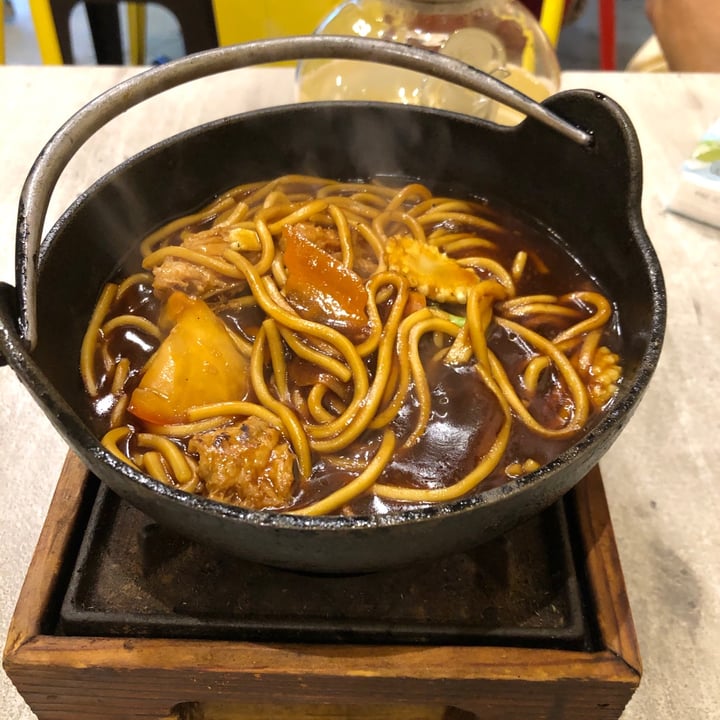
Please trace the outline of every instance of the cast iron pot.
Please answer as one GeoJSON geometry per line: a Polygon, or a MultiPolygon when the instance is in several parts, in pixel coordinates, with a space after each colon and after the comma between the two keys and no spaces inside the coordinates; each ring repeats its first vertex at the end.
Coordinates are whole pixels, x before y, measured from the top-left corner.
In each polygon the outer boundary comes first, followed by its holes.
{"type": "Polygon", "coordinates": [[[69,444],[108,487],[163,525],[234,554],[262,563],[305,571],[338,573],[372,571],[466,549],[504,532],[558,500],[596,464],[625,426],[646,388],[658,360],[665,326],[665,296],[660,266],[640,218],[641,160],[637,138],[625,113],[611,99],[590,91],[563,92],[538,105],[492,78],[457,61],[425,51],[380,41],[315,36],[258,42],[201,53],[146,72],[110,90],[77,113],[49,142],[28,176],[19,211],[17,243],[17,288],[0,284],[0,351],[69,444]],[[183,493],[156,481],[118,461],[101,446],[89,423],[78,365],[82,337],[102,285],[135,252],[140,239],[165,221],[203,205],[219,192],[239,183],[271,178],[287,173],[304,173],[347,179],[384,175],[417,178],[436,188],[454,187],[507,204],[544,225],[561,238],[616,302],[624,338],[624,379],[612,410],[583,438],[547,466],[497,488],[447,504],[378,517],[303,517],[244,510],[183,493]],[[53,185],[76,148],[109,119],[143,99],[188,80],[237,67],[271,61],[316,57],[365,58],[427,72],[501,100],[529,116],[520,126],[509,128],[466,116],[428,109],[379,103],[311,103],[251,112],[195,128],[150,148],[109,173],[75,201],[40,243],[40,234],[53,185]]]}

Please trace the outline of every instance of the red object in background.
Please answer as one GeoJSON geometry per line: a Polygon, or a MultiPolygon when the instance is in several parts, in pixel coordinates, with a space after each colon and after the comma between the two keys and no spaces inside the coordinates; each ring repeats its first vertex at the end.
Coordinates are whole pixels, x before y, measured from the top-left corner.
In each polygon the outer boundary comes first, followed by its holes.
{"type": "Polygon", "coordinates": [[[599,27],[600,49],[600,68],[603,70],[616,70],[615,18],[615,4],[614,0],[599,0],[599,27]]]}

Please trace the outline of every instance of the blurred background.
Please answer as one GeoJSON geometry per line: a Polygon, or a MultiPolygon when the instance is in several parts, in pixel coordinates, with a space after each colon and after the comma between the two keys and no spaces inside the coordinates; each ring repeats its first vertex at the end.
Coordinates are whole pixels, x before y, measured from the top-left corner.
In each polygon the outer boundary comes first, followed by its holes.
{"type": "MultiPolygon", "coordinates": [[[[599,0],[584,0],[576,18],[562,27],[557,48],[558,59],[563,70],[600,70],[599,43],[599,0]]],[[[5,52],[7,64],[23,65],[41,64],[41,59],[27,0],[2,0],[5,4],[5,52]]],[[[615,0],[615,30],[616,68],[622,71],[635,53],[651,35],[651,29],[644,11],[644,0],[615,0]]],[[[159,5],[150,2],[147,6],[146,25],[146,58],[148,63],[159,63],[184,55],[184,47],[178,23],[173,13],[159,5]]],[[[96,64],[86,11],[83,3],[78,3],[71,12],[71,38],[77,64],[96,64]]],[[[127,13],[121,11],[122,32],[127,45],[127,13]]]]}

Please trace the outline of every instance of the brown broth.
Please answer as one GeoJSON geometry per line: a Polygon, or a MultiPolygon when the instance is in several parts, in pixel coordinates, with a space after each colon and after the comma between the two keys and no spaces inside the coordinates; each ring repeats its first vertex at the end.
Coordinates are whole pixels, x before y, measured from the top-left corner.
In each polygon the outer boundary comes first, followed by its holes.
{"type": "MultiPolygon", "coordinates": [[[[436,488],[453,484],[470,472],[493,442],[503,422],[503,415],[496,400],[480,379],[473,366],[450,367],[429,358],[438,350],[425,337],[422,348],[429,385],[433,396],[431,417],[425,433],[413,447],[398,450],[380,478],[381,482],[411,487],[436,488]]],[[[584,290],[603,292],[590,276],[551,233],[494,206],[484,212],[503,228],[483,230],[480,234],[496,244],[496,249],[484,253],[507,268],[520,249],[528,252],[527,268],[517,288],[518,295],[546,294],[559,295],[584,290]]],[[[312,475],[294,500],[294,508],[309,504],[347,483],[368,463],[380,442],[380,431],[366,431],[343,455],[356,463],[353,468],[315,454],[312,475]]],[[[537,436],[516,420],[509,444],[501,461],[479,489],[487,489],[507,482],[506,466],[531,458],[543,466],[577,440],[550,440],[537,436]]],[[[125,390],[130,393],[139,382],[141,369],[158,346],[157,341],[136,330],[124,329],[115,332],[108,345],[111,357],[128,357],[133,368],[125,390]]],[[[531,355],[526,343],[494,323],[488,334],[488,346],[498,357],[512,379],[517,376],[531,355]]],[[[161,310],[149,284],[140,284],[131,288],[112,310],[113,315],[138,312],[155,321],[161,310]]],[[[541,422],[550,423],[565,400],[555,389],[560,381],[548,370],[541,378],[541,391],[527,409],[541,422]]],[[[233,331],[250,342],[264,316],[256,306],[239,310],[225,309],[219,314],[233,331]]],[[[97,370],[100,381],[100,394],[92,403],[92,412],[99,435],[106,431],[111,404],[110,383],[98,358],[97,370]]],[[[354,500],[343,512],[361,515],[392,511],[409,505],[385,500],[366,494],[354,500]]],[[[392,425],[400,447],[414,425],[417,409],[412,388],[408,399],[392,425]]],[[[614,351],[621,352],[621,340],[618,324],[614,321],[602,341],[614,351]]],[[[305,392],[302,377],[304,369],[298,365],[291,371],[292,391],[305,392]]],[[[133,428],[143,431],[137,420],[126,413],[125,421],[133,428]]],[[[539,332],[548,333],[551,325],[541,320],[534,327],[539,332]]],[[[461,233],[471,228],[458,222],[449,229],[461,233]]],[[[123,448],[132,456],[133,440],[123,448]]],[[[595,410],[588,424],[596,422],[598,414],[595,410]]],[[[188,438],[177,438],[185,446],[188,438]]]]}

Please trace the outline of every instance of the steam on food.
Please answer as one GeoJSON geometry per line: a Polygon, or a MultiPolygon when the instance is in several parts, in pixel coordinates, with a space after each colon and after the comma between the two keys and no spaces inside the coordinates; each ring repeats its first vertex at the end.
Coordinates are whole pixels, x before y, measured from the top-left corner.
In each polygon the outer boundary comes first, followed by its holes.
{"type": "Polygon", "coordinates": [[[531,226],[483,202],[433,195],[427,187],[413,183],[397,189],[377,183],[342,183],[314,177],[288,176],[234,188],[198,213],[175,220],[142,241],[142,270],[105,287],[90,321],[81,352],[81,373],[107,448],[128,463],[163,482],[189,492],[252,509],[311,514],[366,514],[452,500],[535,470],[574,442],[612,400],[622,379],[617,318],[613,306],[572,258],[531,226]]]}

